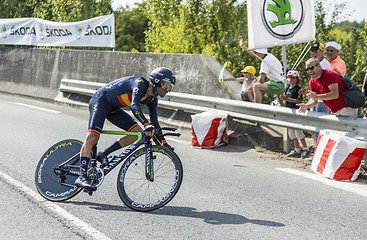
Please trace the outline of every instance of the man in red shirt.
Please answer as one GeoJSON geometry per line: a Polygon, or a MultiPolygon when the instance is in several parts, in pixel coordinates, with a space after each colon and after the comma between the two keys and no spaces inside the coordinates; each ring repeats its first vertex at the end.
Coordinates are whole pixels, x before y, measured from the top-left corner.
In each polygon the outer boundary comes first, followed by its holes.
{"type": "Polygon", "coordinates": [[[349,107],[344,101],[343,97],[342,92],[347,91],[339,75],[335,72],[327,69],[323,70],[320,65],[320,60],[312,58],[306,62],[306,70],[311,78],[309,82],[309,90],[305,93],[310,99],[307,103],[296,104],[300,107],[298,112],[305,113],[307,109],[316,106],[318,100],[322,100],[330,109],[332,113],[336,115],[343,116],[357,117],[357,113],[358,109],[354,109],[349,107]]]}

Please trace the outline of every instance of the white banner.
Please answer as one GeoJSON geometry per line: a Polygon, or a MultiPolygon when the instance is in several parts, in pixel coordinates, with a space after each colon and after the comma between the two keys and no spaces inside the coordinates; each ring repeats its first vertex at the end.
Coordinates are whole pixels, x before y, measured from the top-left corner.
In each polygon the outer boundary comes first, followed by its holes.
{"type": "Polygon", "coordinates": [[[36,45],[36,31],[34,23],[34,18],[22,18],[18,19],[0,19],[1,35],[0,40],[0,44],[9,45],[36,45]]]}
{"type": "Polygon", "coordinates": [[[306,42],[315,40],[315,25],[313,4],[313,0],[247,0],[248,24],[248,47],[251,49],[267,48],[277,46],[306,42]]]}
{"type": "Polygon", "coordinates": [[[48,46],[79,46],[102,47],[115,47],[114,14],[102,16],[87,20],[78,22],[63,23],[48,21],[36,18],[0,19],[0,23],[2,35],[0,39],[0,44],[9,45],[25,45],[48,46]]]}

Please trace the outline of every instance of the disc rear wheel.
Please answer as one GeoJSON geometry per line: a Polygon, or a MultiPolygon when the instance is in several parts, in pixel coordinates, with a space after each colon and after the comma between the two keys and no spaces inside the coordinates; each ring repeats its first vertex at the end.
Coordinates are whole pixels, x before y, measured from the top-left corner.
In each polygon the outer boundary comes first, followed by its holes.
{"type": "Polygon", "coordinates": [[[79,174],[80,169],[79,164],[79,154],[82,144],[81,140],[67,139],[59,142],[55,144],[46,151],[41,158],[37,166],[35,174],[35,181],[38,192],[45,198],[51,201],[63,201],[71,198],[80,192],[81,188],[76,187],[74,183],[79,174]],[[71,160],[62,167],[58,166],[67,161],[67,160],[71,160]]]}

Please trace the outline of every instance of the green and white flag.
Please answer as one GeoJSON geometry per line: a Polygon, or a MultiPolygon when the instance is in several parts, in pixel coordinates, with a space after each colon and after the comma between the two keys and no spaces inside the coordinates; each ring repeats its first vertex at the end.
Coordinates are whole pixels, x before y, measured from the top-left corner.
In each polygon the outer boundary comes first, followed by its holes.
{"type": "Polygon", "coordinates": [[[313,4],[313,0],[247,0],[248,22],[248,47],[251,49],[267,48],[277,46],[306,42],[315,40],[315,25],[313,4]]]}

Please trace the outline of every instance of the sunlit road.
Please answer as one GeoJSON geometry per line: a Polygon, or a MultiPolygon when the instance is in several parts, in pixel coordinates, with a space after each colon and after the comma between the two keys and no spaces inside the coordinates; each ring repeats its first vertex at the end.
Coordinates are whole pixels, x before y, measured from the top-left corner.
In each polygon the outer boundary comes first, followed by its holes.
{"type": "MultiPolygon", "coordinates": [[[[174,199],[164,208],[148,213],[136,212],[124,206],[117,193],[116,185],[117,169],[107,176],[104,182],[92,196],[82,193],[65,202],[48,204],[49,202],[41,200],[34,183],[34,172],[39,159],[45,150],[56,142],[67,138],[84,139],[87,128],[88,114],[87,110],[22,97],[0,94],[0,125],[1,129],[0,146],[1,151],[0,164],[0,227],[1,239],[204,239],[367,239],[367,180],[359,179],[353,183],[335,182],[318,176],[297,162],[277,159],[278,154],[228,145],[209,150],[191,148],[191,133],[187,131],[179,138],[168,138],[168,142],[174,146],[183,163],[184,169],[184,180],[180,190],[174,199]]],[[[114,136],[103,136],[98,147],[103,148],[114,141],[114,136]]],[[[112,129],[112,125],[106,124],[106,128],[112,129]]]]}

